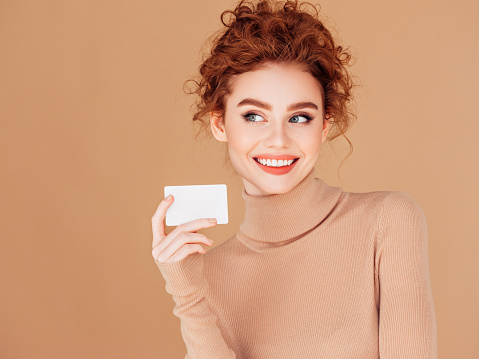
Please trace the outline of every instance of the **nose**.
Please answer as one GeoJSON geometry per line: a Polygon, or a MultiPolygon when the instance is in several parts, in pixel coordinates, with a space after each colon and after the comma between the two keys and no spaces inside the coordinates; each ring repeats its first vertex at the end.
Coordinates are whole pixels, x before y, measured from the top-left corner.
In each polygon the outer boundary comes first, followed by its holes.
{"type": "Polygon", "coordinates": [[[264,139],[264,143],[266,147],[273,148],[286,148],[290,147],[292,140],[288,131],[287,124],[282,122],[280,123],[276,123],[269,127],[268,132],[264,139]]]}

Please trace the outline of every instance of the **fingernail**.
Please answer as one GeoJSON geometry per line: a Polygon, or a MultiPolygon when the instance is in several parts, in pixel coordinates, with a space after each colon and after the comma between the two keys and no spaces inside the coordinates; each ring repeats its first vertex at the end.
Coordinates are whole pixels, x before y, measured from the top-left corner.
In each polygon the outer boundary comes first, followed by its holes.
{"type": "Polygon", "coordinates": [[[218,222],[217,221],[216,218],[209,218],[209,222],[214,223],[218,222]]]}
{"type": "Polygon", "coordinates": [[[166,197],[166,201],[170,201],[172,199],[172,195],[171,194],[166,197]]]}
{"type": "Polygon", "coordinates": [[[210,243],[214,243],[214,241],[212,239],[208,238],[208,239],[210,243]]]}

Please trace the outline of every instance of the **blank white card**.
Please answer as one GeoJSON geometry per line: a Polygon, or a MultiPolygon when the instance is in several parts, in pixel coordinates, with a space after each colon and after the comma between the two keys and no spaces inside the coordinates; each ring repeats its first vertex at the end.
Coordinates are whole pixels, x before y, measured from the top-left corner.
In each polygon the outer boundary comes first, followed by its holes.
{"type": "Polygon", "coordinates": [[[218,224],[224,224],[228,223],[227,189],[225,184],[217,184],[215,185],[198,185],[176,186],[164,186],[165,199],[171,193],[174,197],[174,202],[168,209],[166,215],[166,226],[176,226],[200,218],[216,218],[218,224]]]}

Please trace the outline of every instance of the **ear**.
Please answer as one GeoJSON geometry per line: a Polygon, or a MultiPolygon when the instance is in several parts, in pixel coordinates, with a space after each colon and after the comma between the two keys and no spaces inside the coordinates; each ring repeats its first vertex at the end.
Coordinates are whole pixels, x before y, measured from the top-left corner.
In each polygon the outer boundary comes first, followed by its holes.
{"type": "Polygon", "coordinates": [[[223,142],[227,142],[227,139],[225,131],[224,121],[223,116],[219,113],[221,112],[212,112],[214,111],[210,112],[210,125],[213,136],[219,141],[223,142]]]}
{"type": "Polygon", "coordinates": [[[329,133],[330,125],[330,120],[331,116],[327,116],[324,120],[323,118],[323,123],[322,138],[322,142],[326,141],[328,133],[329,133]]]}

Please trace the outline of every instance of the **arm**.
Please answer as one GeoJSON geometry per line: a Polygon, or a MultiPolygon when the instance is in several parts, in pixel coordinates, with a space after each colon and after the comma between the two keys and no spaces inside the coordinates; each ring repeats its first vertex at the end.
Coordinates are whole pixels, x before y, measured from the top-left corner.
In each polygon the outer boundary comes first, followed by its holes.
{"type": "Polygon", "coordinates": [[[380,300],[379,301],[379,344],[380,358],[437,358],[437,331],[435,313],[429,272],[428,255],[428,239],[426,218],[421,208],[409,195],[403,192],[392,192],[384,199],[380,218],[377,245],[376,267],[378,271],[380,300]]]}
{"type": "Polygon", "coordinates": [[[180,318],[182,335],[187,348],[187,354],[185,359],[211,359],[215,358],[222,359],[236,358],[235,354],[228,347],[216,323],[216,318],[210,310],[205,297],[208,288],[208,284],[206,280],[203,276],[203,255],[198,253],[193,253],[184,259],[177,262],[167,263],[162,263],[156,262],[166,282],[166,291],[172,295],[176,305],[173,311],[176,316],[180,318]]]}

